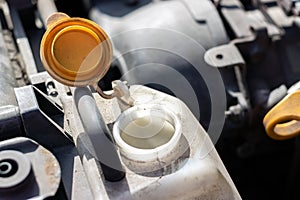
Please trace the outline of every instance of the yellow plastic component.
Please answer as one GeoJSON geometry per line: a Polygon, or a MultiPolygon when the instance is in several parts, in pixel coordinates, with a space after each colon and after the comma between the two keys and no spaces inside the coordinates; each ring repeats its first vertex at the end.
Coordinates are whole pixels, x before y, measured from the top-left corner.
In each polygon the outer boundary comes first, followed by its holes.
{"type": "Polygon", "coordinates": [[[263,121],[267,134],[272,138],[278,140],[282,140],[289,139],[296,136],[300,134],[300,91],[295,91],[297,92],[292,93],[287,96],[282,100],[268,112],[263,121]]]}
{"type": "Polygon", "coordinates": [[[107,35],[102,28],[95,23],[89,20],[81,18],[71,18],[67,15],[63,13],[56,13],[48,18],[47,25],[47,30],[44,35],[41,42],[40,53],[41,59],[44,66],[47,71],[53,78],[62,83],[69,86],[80,86],[93,85],[105,75],[109,68],[112,56],[112,45],[107,35]]]}

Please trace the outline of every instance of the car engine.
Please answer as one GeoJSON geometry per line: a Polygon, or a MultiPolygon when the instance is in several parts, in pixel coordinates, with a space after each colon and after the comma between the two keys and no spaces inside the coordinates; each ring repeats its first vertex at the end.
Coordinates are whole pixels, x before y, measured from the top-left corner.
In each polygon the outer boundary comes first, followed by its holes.
{"type": "Polygon", "coordinates": [[[47,0],[0,0],[0,199],[230,199],[300,199],[300,194],[297,188],[300,178],[299,102],[300,52],[300,2],[296,0],[47,0]]]}

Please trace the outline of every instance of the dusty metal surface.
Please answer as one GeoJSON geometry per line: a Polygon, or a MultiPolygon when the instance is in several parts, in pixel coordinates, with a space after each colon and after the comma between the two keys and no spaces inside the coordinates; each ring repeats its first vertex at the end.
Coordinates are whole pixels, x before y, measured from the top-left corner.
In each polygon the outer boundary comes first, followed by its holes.
{"type": "Polygon", "coordinates": [[[12,139],[0,142],[0,161],[2,165],[6,158],[7,159],[18,164],[12,168],[17,171],[10,176],[4,177],[0,177],[1,186],[3,186],[3,181],[5,184],[6,179],[13,178],[16,184],[12,185],[12,180],[9,182],[10,186],[7,186],[8,188],[1,187],[0,194],[0,199],[25,199],[34,198],[43,199],[49,197],[55,196],[57,190],[59,186],[61,178],[61,172],[59,164],[55,157],[47,150],[32,140],[22,137],[12,139]],[[4,159],[3,157],[5,152],[9,152],[4,159]]]}

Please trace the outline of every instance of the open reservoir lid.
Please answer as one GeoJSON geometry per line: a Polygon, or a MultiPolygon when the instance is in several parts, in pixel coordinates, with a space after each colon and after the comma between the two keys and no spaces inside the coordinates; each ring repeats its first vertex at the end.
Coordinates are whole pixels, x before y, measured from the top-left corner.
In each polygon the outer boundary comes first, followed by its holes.
{"type": "Polygon", "coordinates": [[[95,23],[89,20],[81,18],[71,18],[65,14],[61,13],[56,13],[48,18],[47,29],[44,35],[41,43],[40,54],[44,67],[53,78],[62,83],[71,86],[85,86],[98,81],[105,75],[109,68],[112,56],[112,47],[109,38],[102,28],[95,23]]]}
{"type": "Polygon", "coordinates": [[[119,147],[122,154],[127,158],[139,161],[146,161],[155,160],[159,157],[163,157],[172,151],[177,145],[181,135],[181,123],[177,116],[172,112],[158,105],[138,105],[128,109],[121,114],[114,125],[113,134],[116,142],[119,147]]]}

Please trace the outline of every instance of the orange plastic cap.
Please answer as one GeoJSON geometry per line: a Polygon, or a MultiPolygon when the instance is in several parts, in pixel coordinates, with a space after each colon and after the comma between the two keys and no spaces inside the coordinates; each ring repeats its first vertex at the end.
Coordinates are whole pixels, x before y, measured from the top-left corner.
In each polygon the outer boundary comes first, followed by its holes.
{"type": "Polygon", "coordinates": [[[276,140],[284,140],[292,138],[297,136],[300,135],[300,92],[299,90],[288,95],[269,111],[264,118],[263,123],[265,127],[267,134],[272,138],[276,140]]]}
{"type": "Polygon", "coordinates": [[[47,29],[42,39],[40,51],[41,60],[45,68],[52,77],[63,84],[71,86],[84,86],[92,84],[98,81],[105,75],[109,68],[112,56],[112,45],[107,35],[102,28],[95,23],[89,20],[81,18],[71,18],[63,13],[56,13],[48,18],[47,29]]]}

